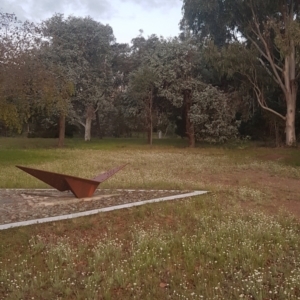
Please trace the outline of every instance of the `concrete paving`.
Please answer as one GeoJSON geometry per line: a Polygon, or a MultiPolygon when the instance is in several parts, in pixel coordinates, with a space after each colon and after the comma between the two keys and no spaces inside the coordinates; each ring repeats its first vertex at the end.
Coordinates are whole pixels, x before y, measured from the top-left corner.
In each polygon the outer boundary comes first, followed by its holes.
{"type": "MultiPolygon", "coordinates": [[[[85,211],[68,214],[61,215],[57,216],[42,218],[35,219],[17,222],[14,222],[0,225],[0,230],[4,230],[6,229],[37,224],[58,221],[76,218],[86,216],[97,214],[103,212],[107,212],[127,208],[144,205],[146,204],[167,201],[175,200],[180,199],[206,194],[208,191],[193,191],[191,192],[168,196],[150,199],[151,200],[146,200],[128,203],[117,205],[96,209],[85,211]]],[[[1,200],[2,204],[7,203],[7,199],[3,198],[1,200]]],[[[140,191],[150,192],[146,190],[139,190],[135,192],[142,192],[140,191]]],[[[136,190],[128,190],[127,191],[133,192],[136,190]]],[[[157,191],[151,190],[153,192],[161,192],[157,191]]],[[[125,191],[123,190],[116,190],[119,191],[125,191]]],[[[176,191],[172,191],[173,193],[176,191]]]]}

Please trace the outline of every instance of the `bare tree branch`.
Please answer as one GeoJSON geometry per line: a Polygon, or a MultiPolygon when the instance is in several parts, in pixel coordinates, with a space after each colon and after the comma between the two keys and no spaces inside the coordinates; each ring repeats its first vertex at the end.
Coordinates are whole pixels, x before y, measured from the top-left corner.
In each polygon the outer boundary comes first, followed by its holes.
{"type": "Polygon", "coordinates": [[[266,65],[264,61],[260,58],[258,58],[258,60],[266,71],[274,81],[278,84],[279,84],[279,83],[274,75],[269,69],[266,65]]]}
{"type": "Polygon", "coordinates": [[[287,118],[274,110],[268,107],[265,100],[264,101],[263,93],[261,90],[257,81],[257,76],[256,71],[254,71],[253,78],[248,74],[245,74],[249,81],[252,85],[258,102],[262,109],[263,108],[265,110],[270,112],[279,117],[285,121],[286,119],[287,118]]]}
{"type": "MultiPolygon", "coordinates": [[[[265,52],[260,48],[258,44],[254,42],[255,47],[261,52],[264,52],[264,56],[269,62],[275,77],[276,78],[279,85],[284,93],[287,93],[286,88],[284,83],[281,78],[281,77],[278,72],[277,66],[274,61],[267,43],[262,33],[261,32],[258,20],[255,12],[253,8],[253,5],[252,0],[250,5],[252,14],[253,15],[254,23],[256,30],[252,27],[252,32],[255,33],[260,40],[263,44],[265,49],[265,52]]],[[[254,40],[249,37],[249,38],[252,42],[254,40]]]]}

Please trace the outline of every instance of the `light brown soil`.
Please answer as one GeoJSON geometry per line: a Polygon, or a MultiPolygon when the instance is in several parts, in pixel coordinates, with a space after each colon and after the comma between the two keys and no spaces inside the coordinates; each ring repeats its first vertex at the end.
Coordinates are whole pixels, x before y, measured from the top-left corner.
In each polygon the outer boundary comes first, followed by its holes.
{"type": "Polygon", "coordinates": [[[285,178],[273,176],[265,172],[249,170],[237,171],[226,174],[214,174],[206,175],[203,179],[204,183],[209,184],[220,184],[237,188],[240,186],[247,186],[261,191],[265,191],[268,195],[268,200],[264,204],[260,204],[248,202],[241,203],[242,207],[246,209],[259,207],[265,211],[273,214],[277,213],[281,210],[285,210],[291,213],[300,219],[300,180],[291,178],[285,178]]]}

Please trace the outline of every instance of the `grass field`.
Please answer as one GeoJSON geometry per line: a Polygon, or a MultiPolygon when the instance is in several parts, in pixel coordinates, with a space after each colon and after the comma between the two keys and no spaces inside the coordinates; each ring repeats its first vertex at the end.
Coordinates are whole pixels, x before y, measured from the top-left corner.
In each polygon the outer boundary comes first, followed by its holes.
{"type": "Polygon", "coordinates": [[[126,168],[103,184],[102,188],[201,189],[210,191],[208,195],[166,203],[160,203],[72,220],[8,230],[0,232],[0,299],[300,299],[300,154],[299,149],[275,149],[259,147],[252,144],[241,144],[221,146],[200,145],[195,149],[186,148],[184,140],[156,140],[150,149],[142,140],[110,139],[98,140],[87,143],[74,139],[67,140],[65,149],[56,149],[56,140],[0,138],[0,188],[41,188],[46,186],[17,169],[14,165],[19,164],[88,178],[123,163],[130,163],[126,168]]]}

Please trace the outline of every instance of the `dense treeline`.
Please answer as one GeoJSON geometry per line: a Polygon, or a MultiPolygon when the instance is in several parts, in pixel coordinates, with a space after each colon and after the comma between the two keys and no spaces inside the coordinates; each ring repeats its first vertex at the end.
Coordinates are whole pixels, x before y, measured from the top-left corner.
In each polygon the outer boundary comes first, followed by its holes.
{"type": "Polygon", "coordinates": [[[279,145],[285,144],[291,146],[296,144],[300,126],[299,121],[300,113],[297,109],[298,98],[300,29],[299,22],[299,1],[263,0],[218,0],[214,1],[194,0],[184,0],[183,5],[183,16],[180,36],[168,40],[154,35],[145,38],[141,32],[130,44],[120,44],[116,41],[111,27],[97,22],[89,17],[82,18],[57,14],[40,24],[20,23],[14,14],[0,13],[0,135],[22,134],[31,137],[59,137],[59,146],[63,146],[65,135],[82,134],[87,142],[93,137],[116,136],[130,136],[142,132],[146,134],[148,143],[152,144],[153,132],[160,132],[164,135],[176,135],[187,138],[189,146],[195,146],[196,141],[223,142],[237,138],[248,138],[271,141],[279,145]]]}

